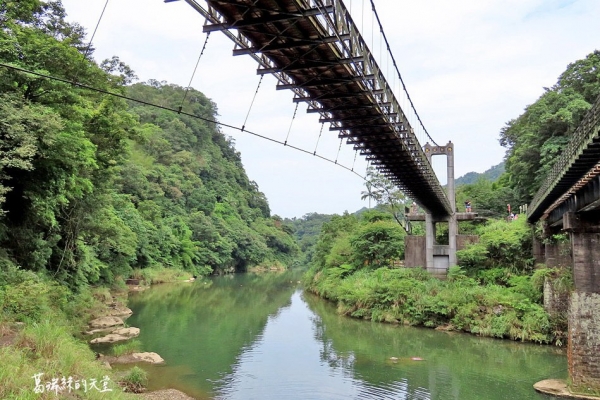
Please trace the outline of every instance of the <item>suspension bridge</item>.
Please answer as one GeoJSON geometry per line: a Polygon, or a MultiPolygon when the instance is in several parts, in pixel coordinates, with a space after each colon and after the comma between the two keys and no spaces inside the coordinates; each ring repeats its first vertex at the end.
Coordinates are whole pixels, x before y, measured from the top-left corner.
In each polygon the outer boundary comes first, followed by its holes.
{"type": "Polygon", "coordinates": [[[293,101],[307,103],[309,113],[320,113],[320,122],[331,124],[329,130],[336,133],[395,183],[406,194],[417,201],[424,209],[436,216],[448,216],[452,214],[451,204],[436,176],[412,127],[394,94],[391,87],[342,1],[338,0],[284,1],[261,0],[243,1],[206,1],[185,0],[205,18],[204,32],[221,31],[234,42],[233,54],[253,56],[259,66],[257,74],[272,74],[278,81],[277,90],[291,90],[294,94],[293,101]]]}
{"type": "MultiPolygon", "coordinates": [[[[201,3],[196,0],[184,0],[205,18],[204,33],[221,31],[234,43],[233,54],[250,56],[257,62],[259,75],[272,74],[277,80],[277,90],[293,91],[293,103],[307,103],[309,113],[319,113],[321,123],[328,123],[330,130],[361,154],[425,210],[426,234],[424,242],[426,269],[446,268],[456,263],[457,220],[462,219],[455,209],[453,177],[453,143],[440,146],[426,133],[432,144],[421,143],[380,67],[342,0],[206,0],[201,3]],[[448,195],[442,188],[431,166],[431,155],[445,155],[448,160],[448,195]],[[435,222],[449,222],[449,246],[435,246],[435,222]]],[[[547,230],[560,229],[570,232],[574,267],[575,291],[571,300],[569,339],[569,375],[574,382],[600,388],[600,354],[595,349],[600,348],[600,336],[592,334],[591,326],[600,324],[600,177],[600,98],[587,116],[529,207],[528,220],[533,223],[543,218],[547,230]]],[[[397,69],[382,27],[378,24],[388,50],[397,69]]],[[[373,12],[379,21],[373,1],[373,12]]]]}

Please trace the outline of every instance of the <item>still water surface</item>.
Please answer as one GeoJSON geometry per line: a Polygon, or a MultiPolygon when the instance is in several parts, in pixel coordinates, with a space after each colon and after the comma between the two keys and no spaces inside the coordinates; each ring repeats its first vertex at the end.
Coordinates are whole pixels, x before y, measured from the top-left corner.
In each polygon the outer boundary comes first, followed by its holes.
{"type": "Polygon", "coordinates": [[[159,285],[145,292],[131,296],[129,304],[134,313],[127,324],[141,328],[140,340],[144,351],[156,351],[166,360],[166,366],[146,367],[150,373],[151,388],[175,387],[199,399],[408,399],[457,399],[466,400],[551,399],[532,390],[533,383],[546,378],[566,378],[566,357],[564,351],[552,347],[518,343],[424,329],[375,323],[338,316],[333,305],[301,290],[298,273],[244,274],[213,278],[188,284],[159,285]],[[411,357],[419,357],[425,361],[412,361],[411,357]]]}

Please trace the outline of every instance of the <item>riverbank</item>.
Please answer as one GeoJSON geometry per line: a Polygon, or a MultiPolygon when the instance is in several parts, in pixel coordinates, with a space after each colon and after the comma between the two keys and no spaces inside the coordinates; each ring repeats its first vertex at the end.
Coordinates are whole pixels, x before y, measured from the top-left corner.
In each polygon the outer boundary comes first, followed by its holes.
{"type": "Polygon", "coordinates": [[[453,269],[445,281],[434,278],[422,269],[400,269],[381,268],[373,270],[364,269],[345,275],[334,269],[320,270],[311,269],[303,279],[308,290],[335,303],[340,314],[374,321],[427,327],[448,331],[460,331],[482,336],[560,345],[565,343],[566,330],[546,312],[541,305],[532,301],[530,292],[536,290],[530,279],[520,279],[520,285],[505,287],[495,284],[481,285],[475,280],[464,275],[460,269],[453,269]]]}
{"type": "MultiPolygon", "coordinates": [[[[105,287],[87,288],[74,294],[64,287],[31,272],[10,268],[3,272],[0,290],[0,303],[2,309],[0,323],[0,399],[38,399],[69,395],[89,399],[105,398],[108,392],[113,399],[135,399],[139,397],[123,392],[122,386],[129,377],[114,372],[88,345],[90,337],[81,335],[86,329],[87,321],[103,316],[119,314],[128,311],[124,306],[127,300],[128,290],[124,284],[114,286],[110,289],[105,287]]],[[[169,276],[179,280],[183,278],[180,273],[153,271],[158,280],[166,281],[169,276]]],[[[188,273],[184,278],[189,279],[188,273]]]]}

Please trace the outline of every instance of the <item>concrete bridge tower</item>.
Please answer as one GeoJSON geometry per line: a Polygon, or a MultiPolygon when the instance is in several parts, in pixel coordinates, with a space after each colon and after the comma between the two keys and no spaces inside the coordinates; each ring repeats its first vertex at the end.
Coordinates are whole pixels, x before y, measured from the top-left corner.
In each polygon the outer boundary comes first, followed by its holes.
{"type": "Polygon", "coordinates": [[[441,273],[445,274],[449,267],[457,264],[457,260],[456,256],[458,227],[457,223],[455,193],[454,162],[454,144],[450,141],[444,146],[433,146],[428,143],[425,144],[424,149],[425,154],[430,164],[434,155],[445,155],[447,160],[447,192],[452,214],[444,219],[435,218],[431,213],[425,213],[425,218],[426,234],[425,238],[426,254],[426,266],[427,270],[437,273],[441,273]],[[449,245],[437,245],[435,240],[436,222],[448,222],[449,241],[449,245]]]}

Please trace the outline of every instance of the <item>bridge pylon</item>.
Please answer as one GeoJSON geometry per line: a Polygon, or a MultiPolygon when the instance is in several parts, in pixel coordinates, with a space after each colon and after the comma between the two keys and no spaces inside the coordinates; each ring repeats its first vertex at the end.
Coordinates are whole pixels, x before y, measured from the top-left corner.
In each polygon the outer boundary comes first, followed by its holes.
{"type": "Polygon", "coordinates": [[[426,143],[424,147],[425,154],[430,164],[433,156],[440,155],[445,155],[447,160],[447,194],[451,210],[451,214],[440,219],[427,211],[425,218],[426,234],[425,238],[426,256],[426,269],[435,274],[446,274],[449,267],[457,264],[457,259],[456,255],[457,245],[458,226],[456,212],[455,189],[454,166],[454,145],[450,140],[445,146],[433,145],[426,143]],[[436,222],[448,222],[449,241],[449,245],[438,245],[435,240],[436,222]]]}

